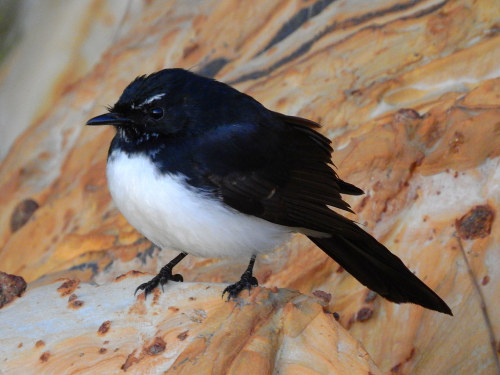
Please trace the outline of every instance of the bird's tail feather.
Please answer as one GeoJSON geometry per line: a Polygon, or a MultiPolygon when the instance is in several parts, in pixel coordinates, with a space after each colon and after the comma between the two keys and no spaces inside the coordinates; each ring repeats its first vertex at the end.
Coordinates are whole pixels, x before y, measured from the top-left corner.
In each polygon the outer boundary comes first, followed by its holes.
{"type": "Polygon", "coordinates": [[[310,240],[313,242],[364,285],[389,300],[398,303],[407,302],[414,303],[433,310],[452,315],[451,309],[447,305],[435,292],[428,287],[408,269],[398,257],[393,254],[384,246],[354,223],[352,230],[342,232],[327,238],[317,238],[309,236],[310,240]]]}

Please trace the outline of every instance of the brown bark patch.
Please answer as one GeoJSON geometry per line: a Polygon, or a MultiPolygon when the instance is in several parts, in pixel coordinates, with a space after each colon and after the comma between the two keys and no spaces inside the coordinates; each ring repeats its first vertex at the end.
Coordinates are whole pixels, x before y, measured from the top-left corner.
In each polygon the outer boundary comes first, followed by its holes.
{"type": "Polygon", "coordinates": [[[492,223],[494,222],[495,213],[492,207],[488,205],[479,205],[474,207],[462,217],[455,222],[458,235],[461,239],[467,239],[467,240],[487,237],[491,232],[492,223]]]}
{"type": "Polygon", "coordinates": [[[11,216],[10,225],[11,231],[15,232],[19,229],[26,224],[33,214],[39,207],[38,203],[32,199],[25,199],[18,204],[14,209],[11,216]]]}
{"type": "Polygon", "coordinates": [[[18,297],[20,297],[25,290],[27,285],[24,279],[20,276],[13,275],[2,272],[0,272],[0,308],[1,308],[11,302],[18,297]]]}

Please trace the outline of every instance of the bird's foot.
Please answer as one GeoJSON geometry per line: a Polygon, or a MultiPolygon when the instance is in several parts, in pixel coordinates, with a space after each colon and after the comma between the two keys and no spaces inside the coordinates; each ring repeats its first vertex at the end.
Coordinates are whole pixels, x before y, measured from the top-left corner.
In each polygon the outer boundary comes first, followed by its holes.
{"type": "Polygon", "coordinates": [[[226,287],[222,294],[223,299],[226,293],[228,293],[227,301],[237,298],[240,292],[246,289],[250,292],[252,287],[258,286],[258,282],[256,278],[250,273],[244,273],[239,281],[226,287]]]}
{"type": "Polygon", "coordinates": [[[134,296],[138,290],[144,290],[145,299],[147,295],[151,293],[159,284],[163,290],[163,285],[167,283],[169,280],[179,282],[183,281],[182,275],[178,274],[172,274],[172,269],[164,267],[160,271],[157,275],[147,282],[140,285],[135,289],[134,296]]]}

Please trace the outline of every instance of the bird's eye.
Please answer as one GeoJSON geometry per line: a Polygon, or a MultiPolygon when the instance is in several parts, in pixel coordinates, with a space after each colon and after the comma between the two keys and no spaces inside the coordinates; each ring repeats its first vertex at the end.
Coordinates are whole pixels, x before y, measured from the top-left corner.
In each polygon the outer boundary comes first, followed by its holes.
{"type": "Polygon", "coordinates": [[[164,113],[162,108],[155,107],[150,110],[149,113],[152,118],[157,120],[162,118],[164,113]]]}

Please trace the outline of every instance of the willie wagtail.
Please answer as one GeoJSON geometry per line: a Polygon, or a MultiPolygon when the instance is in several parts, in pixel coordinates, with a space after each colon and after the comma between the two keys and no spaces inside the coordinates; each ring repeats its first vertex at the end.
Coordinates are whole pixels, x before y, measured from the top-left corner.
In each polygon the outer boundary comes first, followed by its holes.
{"type": "Polygon", "coordinates": [[[312,121],[271,111],[252,98],[221,82],[203,77],[182,69],[166,69],[147,76],[140,76],[127,86],[118,101],[107,113],[90,119],[86,125],[113,125],[117,131],[110,145],[107,166],[107,177],[110,191],[116,205],[131,224],[156,245],[178,250],[180,254],[160,270],[157,276],[136,288],[147,293],[171,280],[182,281],[182,275],[172,273],[172,268],[189,253],[201,257],[250,257],[249,265],[239,281],[225,288],[223,295],[228,292],[228,299],[237,297],[241,291],[258,285],[252,273],[256,255],[274,250],[294,232],[302,233],[363,284],[389,300],[397,303],[408,302],[451,315],[451,310],[443,300],[412,273],[396,256],[354,222],[331,210],[330,206],[351,212],[350,206],[342,199],[341,194],[358,195],[364,193],[361,189],[340,179],[332,168],[330,140],[316,131],[319,125],[312,121]]]}

